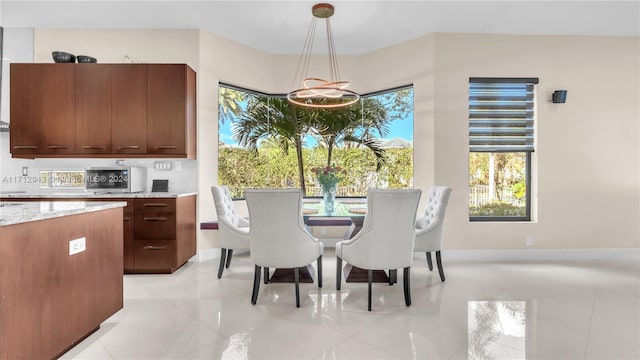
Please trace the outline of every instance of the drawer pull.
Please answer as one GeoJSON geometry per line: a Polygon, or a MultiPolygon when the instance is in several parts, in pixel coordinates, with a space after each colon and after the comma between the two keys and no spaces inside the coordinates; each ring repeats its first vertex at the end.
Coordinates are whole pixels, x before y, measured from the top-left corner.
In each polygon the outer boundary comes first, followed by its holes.
{"type": "Polygon", "coordinates": [[[142,206],[147,207],[165,207],[168,205],[164,203],[146,203],[142,206]]]}
{"type": "Polygon", "coordinates": [[[156,146],[157,151],[158,150],[171,149],[177,149],[177,146],[175,145],[159,145],[161,146],[156,146]]]}
{"type": "Polygon", "coordinates": [[[145,216],[144,221],[155,221],[162,222],[167,221],[167,218],[165,217],[146,217],[145,216]]]}
{"type": "Polygon", "coordinates": [[[85,149],[105,149],[105,146],[88,145],[83,145],[82,148],[85,149]]]}
{"type": "Polygon", "coordinates": [[[49,149],[67,149],[71,148],[69,146],[61,145],[51,145],[46,147],[49,149]]]}
{"type": "Polygon", "coordinates": [[[165,250],[166,248],[166,246],[158,246],[148,245],[143,247],[144,250],[165,250]]]}
{"type": "Polygon", "coordinates": [[[122,145],[117,147],[119,148],[117,149],[138,149],[141,147],[137,145],[122,145]]]}
{"type": "Polygon", "coordinates": [[[12,147],[15,149],[37,149],[37,146],[33,145],[16,145],[12,147]]]}
{"type": "Polygon", "coordinates": [[[127,222],[131,220],[130,219],[129,217],[123,217],[123,221],[127,222]]]}

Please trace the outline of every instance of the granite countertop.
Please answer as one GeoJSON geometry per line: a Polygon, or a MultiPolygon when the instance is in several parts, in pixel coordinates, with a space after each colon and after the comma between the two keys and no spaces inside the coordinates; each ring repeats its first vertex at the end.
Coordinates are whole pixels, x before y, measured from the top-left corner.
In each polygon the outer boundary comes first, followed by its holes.
{"type": "Polygon", "coordinates": [[[79,201],[51,202],[46,201],[42,202],[0,202],[0,226],[4,226],[25,223],[33,221],[42,220],[70,215],[104,210],[126,206],[126,202],[87,202],[79,201]]]}
{"type": "Polygon", "coordinates": [[[42,191],[38,192],[0,192],[0,198],[13,199],[47,198],[55,199],[64,198],[87,198],[91,199],[118,198],[173,198],[196,195],[198,192],[153,192],[131,193],[99,193],[80,191],[69,191],[65,192],[49,191],[42,191]]]}

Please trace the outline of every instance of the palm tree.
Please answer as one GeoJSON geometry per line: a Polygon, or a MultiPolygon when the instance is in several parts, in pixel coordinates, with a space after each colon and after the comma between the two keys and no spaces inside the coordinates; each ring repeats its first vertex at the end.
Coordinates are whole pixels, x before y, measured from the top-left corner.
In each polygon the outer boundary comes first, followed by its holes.
{"type": "Polygon", "coordinates": [[[302,192],[306,194],[303,159],[302,151],[304,138],[308,130],[308,116],[306,111],[293,106],[284,98],[275,98],[258,97],[250,100],[246,111],[242,112],[233,126],[233,137],[242,147],[257,150],[258,144],[261,140],[268,140],[277,144],[286,155],[292,145],[295,148],[298,166],[299,181],[302,192]]]}
{"type": "Polygon", "coordinates": [[[385,150],[380,147],[378,138],[384,137],[389,133],[388,125],[390,118],[387,111],[379,99],[373,98],[362,98],[360,104],[341,110],[318,110],[310,113],[312,126],[311,134],[328,149],[327,166],[331,166],[333,149],[337,146],[342,145],[346,147],[363,146],[372,151],[376,158],[376,171],[380,170],[387,160],[385,150]]]}
{"type": "Polygon", "coordinates": [[[222,124],[227,120],[232,121],[234,117],[239,116],[242,111],[241,103],[245,101],[248,93],[241,91],[228,87],[223,86],[219,86],[219,97],[218,95],[219,103],[219,117],[222,124]]]}

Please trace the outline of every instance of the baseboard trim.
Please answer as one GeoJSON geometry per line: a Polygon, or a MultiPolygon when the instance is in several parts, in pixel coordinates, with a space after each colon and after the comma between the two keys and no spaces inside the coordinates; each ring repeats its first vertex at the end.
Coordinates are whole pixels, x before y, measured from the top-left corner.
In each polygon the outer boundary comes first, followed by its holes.
{"type": "MultiPolygon", "coordinates": [[[[480,262],[485,261],[544,261],[599,260],[627,260],[640,261],[640,249],[636,248],[620,249],[606,249],[442,249],[442,258],[448,261],[476,261],[480,262]]],[[[199,249],[197,256],[191,259],[197,261],[205,261],[220,258],[220,248],[199,249]]],[[[234,253],[239,254],[248,252],[248,250],[235,250],[234,253]]],[[[419,253],[414,256],[421,256],[419,253]]]]}
{"type": "Polygon", "coordinates": [[[627,260],[640,261],[640,249],[636,248],[618,249],[610,249],[605,249],[456,249],[442,249],[442,257],[450,261],[550,261],[593,260],[627,260]]]}

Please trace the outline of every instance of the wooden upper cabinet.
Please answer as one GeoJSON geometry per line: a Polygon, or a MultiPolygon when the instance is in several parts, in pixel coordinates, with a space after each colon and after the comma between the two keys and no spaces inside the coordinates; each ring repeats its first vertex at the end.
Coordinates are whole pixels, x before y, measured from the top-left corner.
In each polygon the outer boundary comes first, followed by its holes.
{"type": "Polygon", "coordinates": [[[147,64],[147,153],[159,155],[180,155],[189,158],[196,158],[196,146],[195,131],[196,125],[195,72],[185,64],[147,64]]]}
{"type": "Polygon", "coordinates": [[[81,154],[85,153],[90,154],[111,153],[111,133],[112,129],[111,112],[112,103],[111,98],[111,65],[103,64],[76,64],[76,119],[75,123],[76,143],[76,153],[81,154]]]}
{"type": "Polygon", "coordinates": [[[143,64],[112,64],[111,75],[112,86],[111,91],[112,107],[111,112],[112,128],[111,132],[112,152],[116,154],[143,154],[147,152],[147,66],[143,64]]]}
{"type": "Polygon", "coordinates": [[[10,145],[12,154],[73,154],[75,150],[75,64],[11,64],[10,105],[10,145]]]}
{"type": "Polygon", "coordinates": [[[11,64],[10,107],[10,150],[13,157],[147,157],[196,158],[196,73],[186,64],[11,64]]]}

